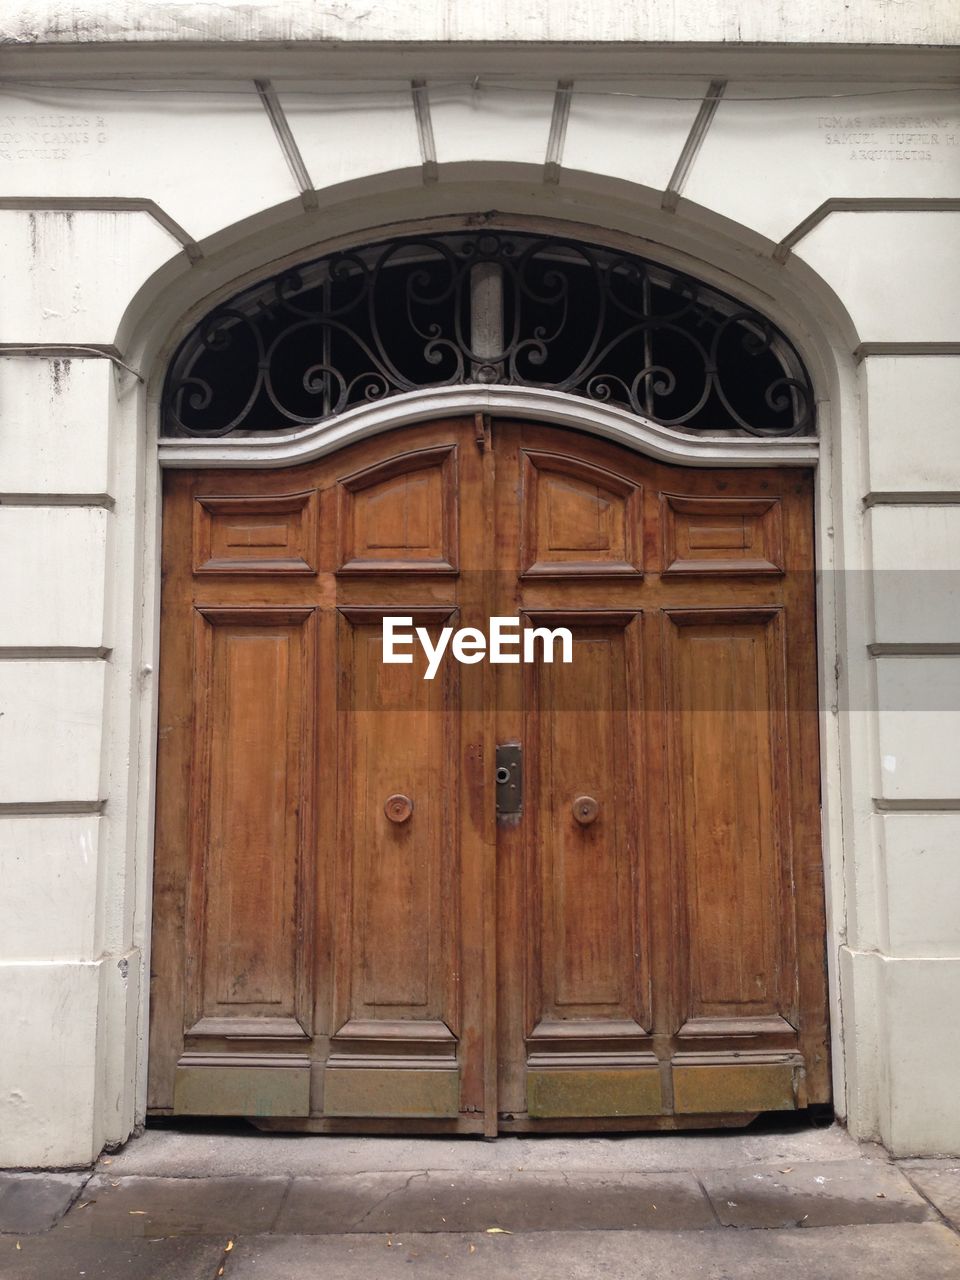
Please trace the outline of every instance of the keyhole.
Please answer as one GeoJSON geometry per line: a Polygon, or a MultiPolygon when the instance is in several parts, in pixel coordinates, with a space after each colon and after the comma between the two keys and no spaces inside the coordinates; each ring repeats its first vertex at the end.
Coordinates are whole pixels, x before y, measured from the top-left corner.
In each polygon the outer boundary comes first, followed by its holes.
{"type": "Polygon", "coordinates": [[[510,781],[510,771],[508,767],[504,766],[499,766],[496,770],[495,778],[498,785],[504,785],[510,781]]]}

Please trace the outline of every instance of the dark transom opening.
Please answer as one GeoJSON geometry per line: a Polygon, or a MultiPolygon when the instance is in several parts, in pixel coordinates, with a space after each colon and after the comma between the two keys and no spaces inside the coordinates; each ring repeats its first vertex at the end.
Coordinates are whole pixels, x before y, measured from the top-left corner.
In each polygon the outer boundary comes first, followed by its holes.
{"type": "Polygon", "coordinates": [[[814,403],[810,381],[796,349],[778,328],[742,303],[681,273],[632,255],[558,238],[499,232],[412,237],[329,255],[263,281],[213,310],[183,341],[169,369],[164,396],[164,435],[204,437],[285,431],[323,421],[356,406],[422,388],[474,383],[548,388],[618,406],[666,426],[695,433],[785,436],[814,433],[814,403]]]}

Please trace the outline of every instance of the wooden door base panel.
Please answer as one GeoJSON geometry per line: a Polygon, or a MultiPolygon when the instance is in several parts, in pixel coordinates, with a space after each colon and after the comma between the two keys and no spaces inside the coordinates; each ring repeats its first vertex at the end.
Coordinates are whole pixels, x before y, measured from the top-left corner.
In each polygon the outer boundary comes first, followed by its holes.
{"type": "Polygon", "coordinates": [[[174,1113],[181,1115],[231,1115],[244,1116],[267,1115],[290,1117],[308,1116],[310,1109],[310,1058],[305,1055],[215,1055],[185,1054],[177,1062],[174,1081],[174,1113]]]}
{"type": "Polygon", "coordinates": [[[802,1067],[795,1061],[776,1063],[727,1063],[711,1065],[673,1065],[672,1072],[675,1112],[688,1113],[732,1112],[748,1105],[763,1111],[796,1110],[805,1103],[802,1097],[802,1067]]]}
{"type": "Polygon", "coordinates": [[[328,1068],[323,1075],[324,1113],[332,1117],[367,1116],[372,1117],[455,1118],[459,1111],[459,1071],[439,1069],[377,1067],[373,1068],[328,1068]]]}
{"type": "Polygon", "coordinates": [[[657,1115],[663,1110],[660,1069],[657,1065],[643,1068],[543,1069],[528,1069],[526,1077],[528,1113],[531,1119],[554,1117],[615,1117],[657,1115]]]}
{"type": "Polygon", "coordinates": [[[796,1041],[797,1029],[779,1014],[736,1018],[722,1017],[713,1018],[701,1017],[689,1018],[676,1033],[679,1040],[701,1039],[705,1040],[739,1038],[755,1040],[765,1037],[780,1037],[796,1041]]]}

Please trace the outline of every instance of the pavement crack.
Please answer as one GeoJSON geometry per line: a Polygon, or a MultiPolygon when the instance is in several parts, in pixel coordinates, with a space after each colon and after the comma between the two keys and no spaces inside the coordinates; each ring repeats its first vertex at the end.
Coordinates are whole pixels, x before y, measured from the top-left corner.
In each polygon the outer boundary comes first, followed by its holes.
{"type": "Polygon", "coordinates": [[[724,1224],[721,1221],[715,1205],[700,1176],[696,1174],[691,1174],[698,1187],[706,1201],[712,1214],[717,1226],[723,1228],[724,1224]]]}
{"type": "Polygon", "coordinates": [[[429,1171],[419,1171],[410,1174],[402,1185],[394,1188],[387,1192],[365,1211],[360,1216],[350,1227],[350,1231],[356,1231],[376,1211],[380,1208],[390,1199],[406,1191],[414,1180],[418,1178],[425,1178],[429,1177],[429,1171]]]}
{"type": "Polygon", "coordinates": [[[220,1280],[224,1276],[230,1261],[230,1256],[234,1247],[236,1242],[236,1238],[232,1236],[228,1236],[222,1255],[210,1280],[220,1280]]]}
{"type": "Polygon", "coordinates": [[[54,1225],[62,1220],[65,1216],[81,1198],[88,1184],[95,1174],[92,1168],[86,1175],[76,1189],[58,1216],[54,1225]]]}
{"type": "Polygon", "coordinates": [[[278,1208],[269,1232],[267,1234],[274,1234],[277,1226],[281,1221],[284,1208],[291,1193],[294,1181],[294,1177],[288,1177],[286,1183],[278,1208]]]}

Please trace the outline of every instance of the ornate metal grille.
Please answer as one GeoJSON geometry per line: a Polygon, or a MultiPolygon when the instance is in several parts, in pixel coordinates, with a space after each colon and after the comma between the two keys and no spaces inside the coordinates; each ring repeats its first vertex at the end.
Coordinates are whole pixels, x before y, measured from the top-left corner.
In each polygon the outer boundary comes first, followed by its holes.
{"type": "Polygon", "coordinates": [[[359,404],[424,387],[476,383],[545,387],[624,407],[661,424],[690,431],[778,437],[813,433],[814,404],[810,382],[796,349],[773,324],[739,302],[687,276],[635,256],[558,238],[499,232],[418,237],[333,254],[264,281],[214,310],[186,338],[172,362],[165,389],[165,434],[211,437],[276,431],[323,421],[359,404]]]}

